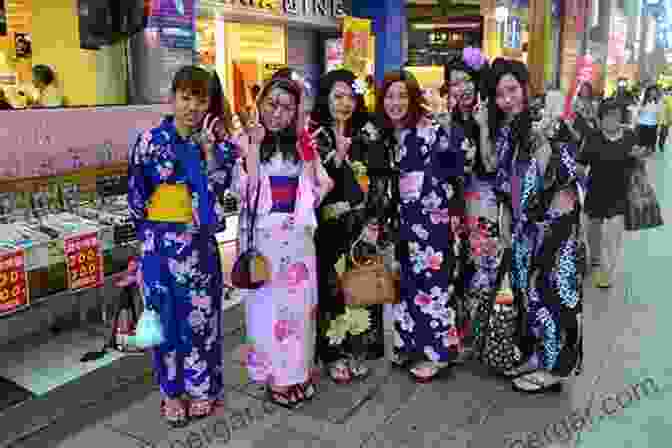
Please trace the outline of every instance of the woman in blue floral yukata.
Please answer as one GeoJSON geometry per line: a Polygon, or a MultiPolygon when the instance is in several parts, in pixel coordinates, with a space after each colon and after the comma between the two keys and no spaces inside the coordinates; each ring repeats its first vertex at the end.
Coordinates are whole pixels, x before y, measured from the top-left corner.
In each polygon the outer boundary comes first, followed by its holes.
{"type": "Polygon", "coordinates": [[[503,242],[510,248],[505,254],[505,265],[511,267],[511,282],[515,302],[522,312],[523,317],[519,341],[525,363],[504,373],[512,378],[515,390],[530,393],[561,389],[564,380],[579,370],[582,356],[581,321],[583,291],[582,287],[585,264],[585,247],[581,235],[579,189],[576,173],[575,151],[567,145],[560,145],[553,149],[541,131],[533,129],[528,106],[528,70],[521,62],[498,59],[493,62],[488,85],[488,103],[486,111],[492,150],[485,162],[491,168],[496,168],[496,189],[501,207],[501,225],[503,242]]]}
{"type": "Polygon", "coordinates": [[[167,341],[154,349],[154,370],[163,398],[160,412],[171,426],[184,426],[189,418],[209,416],[222,389],[221,311],[223,290],[221,266],[214,236],[221,224],[221,211],[216,196],[230,187],[237,148],[227,137],[227,131],[218,125],[220,117],[205,117],[209,107],[212,79],[208,71],[187,65],[178,71],[172,83],[174,115],[164,118],[159,126],[141,134],[129,153],[129,207],[141,245],[141,286],[146,306],[159,312],[167,341]]]}
{"type": "Polygon", "coordinates": [[[463,187],[464,155],[462,148],[463,133],[460,128],[451,128],[449,123],[435,124],[426,118],[427,106],[417,81],[406,71],[387,73],[379,99],[378,109],[385,134],[386,148],[392,152],[392,159],[399,173],[398,183],[400,198],[399,259],[401,267],[400,303],[394,306],[396,363],[402,365],[409,361],[419,361],[410,366],[410,374],[417,382],[429,382],[454,361],[462,347],[457,320],[457,284],[460,273],[460,243],[456,231],[463,219],[464,209],[463,187]]]}

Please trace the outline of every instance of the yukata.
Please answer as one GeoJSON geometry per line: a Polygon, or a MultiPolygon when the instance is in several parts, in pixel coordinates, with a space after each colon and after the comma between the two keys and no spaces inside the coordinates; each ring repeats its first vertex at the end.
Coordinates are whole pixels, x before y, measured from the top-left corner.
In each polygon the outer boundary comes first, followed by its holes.
{"type": "Polygon", "coordinates": [[[515,302],[520,306],[524,317],[521,338],[521,349],[532,367],[551,371],[555,375],[565,377],[580,369],[582,354],[582,341],[581,334],[583,291],[582,287],[585,270],[585,245],[582,238],[580,215],[581,210],[580,189],[576,174],[575,150],[569,145],[561,145],[552,151],[541,134],[533,132],[530,137],[529,152],[520,151],[512,142],[511,129],[506,127],[499,130],[497,137],[498,159],[496,190],[500,199],[512,212],[512,252],[511,281],[515,302]]]}
{"type": "Polygon", "coordinates": [[[234,186],[241,198],[241,212],[240,245],[241,253],[249,248],[248,233],[250,213],[248,205],[254,206],[259,188],[253,246],[270,261],[272,273],[271,281],[259,289],[243,291],[246,308],[247,354],[246,364],[249,377],[253,382],[278,386],[290,386],[307,382],[313,364],[317,305],[317,283],[314,232],[317,225],[315,210],[319,195],[318,189],[312,177],[305,172],[303,162],[286,161],[279,151],[267,162],[259,164],[259,185],[248,185],[248,176],[238,169],[234,186]]]}
{"type": "Polygon", "coordinates": [[[452,362],[463,349],[459,330],[458,313],[460,305],[459,286],[461,262],[461,243],[458,232],[464,216],[463,180],[464,170],[464,153],[461,146],[465,135],[460,128],[446,129],[437,125],[429,127],[402,130],[396,154],[397,163],[400,171],[399,190],[401,199],[400,208],[400,261],[401,268],[400,303],[394,305],[395,327],[395,351],[402,356],[413,358],[423,356],[432,362],[452,362]]]}
{"type": "MultiPolygon", "coordinates": [[[[316,234],[316,246],[318,258],[318,278],[319,300],[317,349],[316,354],[318,359],[327,364],[356,355],[373,359],[382,358],[384,354],[383,309],[382,305],[374,305],[366,307],[370,314],[370,329],[357,338],[356,351],[347,341],[340,345],[333,345],[326,334],[332,320],[345,311],[345,299],[338,285],[337,263],[344,255],[350,264],[349,256],[352,246],[361,235],[366,225],[377,217],[367,214],[367,194],[359,183],[352,164],[357,163],[367,167],[369,151],[378,149],[378,130],[370,121],[358,129],[353,129],[352,142],[348,158],[337,168],[333,159],[336,152],[336,136],[333,130],[325,126],[315,137],[318,149],[328,175],[334,182],[334,188],[325,198],[318,210],[318,228],[316,234]]],[[[370,248],[372,253],[376,248],[360,246],[354,249],[358,251],[370,248]]]]}
{"type": "Polygon", "coordinates": [[[221,392],[223,384],[222,373],[221,323],[223,284],[220,260],[214,234],[224,215],[216,197],[230,187],[237,149],[234,143],[225,142],[216,146],[215,159],[209,166],[203,161],[200,145],[178,135],[173,118],[168,117],[159,126],[140,135],[129,154],[129,208],[141,246],[140,269],[141,287],[146,307],[154,309],[159,313],[166,339],[164,343],[154,349],[154,372],[162,394],[170,398],[177,398],[185,394],[195,400],[216,399],[221,392]],[[186,185],[191,196],[192,223],[158,221],[149,219],[154,192],[167,185],[173,187],[186,185]]]}

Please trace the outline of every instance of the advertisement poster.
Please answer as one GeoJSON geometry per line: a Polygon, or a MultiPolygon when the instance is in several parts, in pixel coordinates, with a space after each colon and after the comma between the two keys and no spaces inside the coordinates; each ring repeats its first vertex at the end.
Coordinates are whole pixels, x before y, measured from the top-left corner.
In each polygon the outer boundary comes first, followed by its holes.
{"type": "Polygon", "coordinates": [[[565,117],[574,117],[574,113],[572,109],[572,101],[579,85],[584,82],[589,82],[594,84],[594,79],[595,71],[593,58],[589,55],[578,57],[576,65],[577,74],[575,80],[573,81],[565,102],[565,117]]]}
{"type": "Polygon", "coordinates": [[[147,23],[148,28],[158,30],[158,38],[160,46],[165,48],[182,49],[191,49],[195,48],[196,39],[194,7],[195,0],[152,0],[147,23]]]}
{"type": "Polygon", "coordinates": [[[363,78],[366,76],[369,62],[369,46],[371,30],[371,20],[349,17],[345,17],[343,24],[343,44],[344,66],[351,71],[358,77],[363,78]]]}
{"type": "Polygon", "coordinates": [[[71,290],[77,290],[100,287],[103,285],[103,261],[101,245],[96,232],[83,234],[67,237],[64,242],[64,251],[67,259],[68,281],[68,288],[71,290]]]}
{"type": "Polygon", "coordinates": [[[28,284],[25,267],[25,252],[19,248],[19,250],[0,253],[0,315],[13,313],[18,309],[29,304],[28,284]]]}
{"type": "Polygon", "coordinates": [[[326,72],[334,70],[341,66],[344,62],[343,43],[343,39],[330,39],[325,41],[325,58],[326,72]]]}

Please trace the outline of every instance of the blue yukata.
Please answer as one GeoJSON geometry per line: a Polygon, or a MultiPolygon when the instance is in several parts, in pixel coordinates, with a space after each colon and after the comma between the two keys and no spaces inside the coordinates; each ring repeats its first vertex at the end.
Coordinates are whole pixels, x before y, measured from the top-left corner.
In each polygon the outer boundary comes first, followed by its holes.
{"type": "Polygon", "coordinates": [[[400,304],[394,305],[395,327],[395,349],[400,355],[413,358],[422,356],[433,362],[451,362],[463,347],[457,318],[461,299],[458,284],[461,273],[461,241],[459,235],[464,216],[463,178],[464,174],[464,153],[461,148],[464,134],[461,128],[454,128],[449,132],[437,125],[425,128],[402,130],[395,157],[400,171],[399,187],[401,199],[400,208],[400,261],[401,269],[400,304]]]}
{"type": "Polygon", "coordinates": [[[548,370],[559,376],[566,376],[580,369],[582,354],[581,323],[583,295],[582,283],[585,270],[585,245],[582,237],[580,215],[581,210],[580,185],[576,172],[575,149],[569,144],[550,150],[543,135],[533,133],[530,137],[530,154],[518,154],[512,142],[511,128],[506,127],[499,130],[497,137],[498,162],[496,188],[499,200],[512,210],[512,255],[511,282],[515,300],[521,306],[525,319],[520,344],[533,367],[548,370]]]}
{"type": "Polygon", "coordinates": [[[159,126],[140,135],[129,155],[129,208],[141,246],[140,283],[146,307],[158,310],[167,341],[154,349],[154,365],[155,377],[164,396],[175,399],[185,394],[194,400],[216,399],[223,388],[222,368],[221,325],[223,278],[218,251],[213,234],[222,227],[224,213],[216,197],[230,187],[237,149],[234,143],[226,141],[216,146],[214,159],[208,166],[201,155],[201,147],[191,139],[179,137],[172,117],[167,117],[159,126]],[[163,183],[172,186],[186,186],[191,199],[191,222],[151,221],[148,216],[152,196],[163,183]]]}

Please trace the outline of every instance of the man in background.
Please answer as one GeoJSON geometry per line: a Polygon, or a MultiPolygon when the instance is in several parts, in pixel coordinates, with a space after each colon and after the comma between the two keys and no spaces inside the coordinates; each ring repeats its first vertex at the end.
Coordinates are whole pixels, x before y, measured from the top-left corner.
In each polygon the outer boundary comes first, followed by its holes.
{"type": "Polygon", "coordinates": [[[33,85],[37,91],[37,93],[34,104],[34,107],[62,107],[64,104],[64,99],[56,83],[55,74],[51,68],[45,65],[37,65],[32,68],[33,85]]]}

